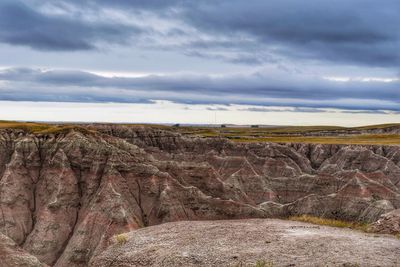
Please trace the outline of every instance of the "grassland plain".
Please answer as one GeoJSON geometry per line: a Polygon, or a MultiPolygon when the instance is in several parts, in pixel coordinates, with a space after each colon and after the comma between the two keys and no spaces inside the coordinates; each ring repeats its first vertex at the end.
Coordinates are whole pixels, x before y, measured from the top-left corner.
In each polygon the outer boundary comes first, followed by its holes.
{"type": "Polygon", "coordinates": [[[177,128],[177,131],[184,135],[207,137],[223,137],[235,142],[263,142],[286,143],[310,143],[333,144],[354,144],[371,145],[375,144],[388,145],[395,145],[400,144],[400,134],[395,131],[389,131],[392,129],[400,129],[400,124],[385,124],[381,125],[376,125],[350,128],[331,126],[296,126],[274,127],[262,127],[258,128],[240,127],[225,128],[215,127],[187,127],[177,128]]]}
{"type": "MultiPolygon", "coordinates": [[[[209,138],[226,138],[234,142],[262,142],[285,143],[309,143],[332,144],[349,144],[372,145],[376,144],[383,145],[400,145],[400,123],[398,124],[386,124],[357,127],[321,126],[285,126],[263,127],[251,128],[253,127],[199,127],[195,126],[177,127],[173,127],[164,125],[148,124],[123,124],[121,125],[134,127],[141,126],[156,128],[173,130],[186,136],[193,136],[209,138]]],[[[12,128],[21,129],[33,133],[52,133],[63,132],[71,130],[84,131],[96,131],[87,124],[59,123],[24,122],[8,121],[0,121],[0,128],[12,128]]]]}

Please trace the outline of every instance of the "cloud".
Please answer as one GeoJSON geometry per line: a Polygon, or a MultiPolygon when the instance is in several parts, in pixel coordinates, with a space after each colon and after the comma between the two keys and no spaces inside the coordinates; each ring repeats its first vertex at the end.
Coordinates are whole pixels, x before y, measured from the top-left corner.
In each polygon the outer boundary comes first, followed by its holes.
{"type": "Polygon", "coordinates": [[[384,115],[393,114],[400,114],[400,111],[384,110],[353,110],[331,109],[321,108],[299,107],[248,107],[250,108],[245,108],[239,109],[240,111],[263,112],[284,112],[307,113],[331,113],[364,114],[386,114],[384,115]]]}
{"type": "Polygon", "coordinates": [[[221,107],[207,107],[206,110],[213,111],[228,111],[229,109],[221,107]]]}
{"type": "Polygon", "coordinates": [[[250,3],[238,0],[229,1],[201,1],[197,9],[187,9],[183,13],[187,22],[204,31],[216,34],[232,35],[236,38],[243,36],[255,38],[259,44],[270,48],[274,47],[277,54],[285,54],[292,57],[381,66],[399,66],[400,56],[398,52],[400,48],[400,33],[396,29],[400,22],[399,9],[400,11],[400,2],[393,0],[385,1],[385,4],[372,0],[340,1],[313,0],[305,2],[293,0],[283,1],[275,0],[269,1],[255,0],[250,3]]]}
{"type": "Polygon", "coordinates": [[[128,1],[124,0],[108,1],[104,0],[74,1],[61,0],[49,1],[28,0],[23,2],[4,0],[0,6],[0,42],[17,45],[22,45],[43,51],[68,51],[100,49],[111,44],[121,44],[126,47],[145,50],[171,51],[193,57],[217,60],[233,64],[248,65],[278,64],[282,61],[303,63],[328,62],[351,65],[397,68],[400,64],[400,32],[398,31],[400,2],[396,0],[387,0],[383,3],[373,0],[339,0],[334,2],[326,0],[310,0],[305,3],[297,0],[255,0],[248,2],[240,0],[203,1],[169,0],[128,1]]]}
{"type": "Polygon", "coordinates": [[[155,100],[168,100],[181,103],[196,104],[244,104],[288,107],[294,107],[299,112],[312,112],[314,108],[336,108],[356,110],[385,110],[400,111],[400,80],[390,82],[368,81],[357,81],[339,82],[310,76],[288,75],[284,73],[274,73],[270,74],[258,73],[247,75],[228,75],[220,76],[187,74],[163,75],[151,75],[133,78],[121,77],[106,77],[83,71],[53,70],[30,69],[26,68],[3,69],[0,73],[0,79],[3,83],[0,87],[0,99],[17,100],[57,101],[100,102],[139,102],[155,100]]]}
{"type": "Polygon", "coordinates": [[[322,113],[329,112],[328,110],[320,108],[312,108],[304,107],[284,108],[275,108],[255,107],[251,107],[249,108],[241,109],[241,111],[263,112],[293,112],[312,113],[322,113]]]}
{"type": "Polygon", "coordinates": [[[99,42],[112,43],[122,43],[134,34],[139,34],[141,30],[135,27],[109,22],[105,20],[89,21],[84,19],[77,14],[71,17],[54,14],[47,14],[37,11],[34,7],[18,1],[11,1],[5,0],[0,3],[0,42],[15,45],[20,45],[27,46],[34,49],[45,51],[65,51],[88,50],[96,49],[99,42]]]}
{"type": "MultiPolygon", "coordinates": [[[[178,0],[164,1],[91,0],[85,1],[47,0],[5,1],[0,2],[0,42],[29,48],[36,51],[46,60],[46,52],[62,51],[66,52],[85,51],[85,57],[78,65],[85,61],[96,61],[106,49],[113,46],[115,55],[112,61],[117,64],[126,59],[124,51],[133,51],[132,61],[141,57],[149,57],[149,64],[142,59],[145,70],[155,71],[157,62],[167,62],[178,69],[186,66],[191,73],[148,75],[140,77],[107,77],[77,69],[67,70],[24,68],[10,68],[0,71],[0,100],[15,100],[87,102],[151,103],[155,100],[166,100],[188,104],[239,104],[280,107],[282,111],[291,111],[308,113],[323,112],[325,108],[345,109],[350,113],[380,113],[400,111],[400,80],[383,77],[398,71],[400,64],[400,33],[397,28],[400,23],[400,2],[393,0],[387,0],[384,4],[371,0],[338,1],[310,0],[306,3],[294,0],[278,1],[205,0],[199,1],[178,0]],[[210,60],[225,62],[218,66],[245,65],[247,74],[195,74],[197,69],[204,70],[197,73],[210,73],[210,60]],[[358,67],[357,72],[344,80],[340,78],[343,73],[331,73],[332,68],[335,72],[343,66],[347,69],[358,67]],[[325,69],[324,75],[330,79],[315,76],[321,67],[325,69]],[[188,57],[195,58],[198,65],[185,64],[188,57]],[[380,79],[379,70],[385,73],[380,79]]],[[[274,110],[267,107],[251,107],[253,112],[269,112],[274,110]]],[[[104,60],[98,72],[107,71],[108,60],[104,60]]],[[[245,68],[235,69],[227,66],[228,72],[240,72],[245,68]]],[[[64,59],[67,63],[69,54],[65,53],[64,59]]],[[[146,72],[139,67],[134,65],[138,71],[146,72]]]]}
{"type": "Polygon", "coordinates": [[[88,2],[92,4],[97,5],[100,3],[104,5],[115,7],[116,5],[125,8],[132,8],[136,9],[138,8],[154,10],[164,9],[181,5],[181,4],[190,3],[190,1],[188,0],[148,0],[144,1],[138,0],[115,0],[111,2],[112,1],[104,0],[89,0],[88,2]]]}

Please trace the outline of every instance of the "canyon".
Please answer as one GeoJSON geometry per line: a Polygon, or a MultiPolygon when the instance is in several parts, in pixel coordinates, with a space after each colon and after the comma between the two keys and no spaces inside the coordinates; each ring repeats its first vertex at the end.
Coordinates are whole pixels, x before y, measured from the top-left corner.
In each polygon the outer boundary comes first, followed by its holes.
{"type": "Polygon", "coordinates": [[[315,216],[370,224],[375,233],[398,234],[400,201],[400,145],[358,145],[302,143],[235,142],[222,137],[205,138],[200,136],[185,136],[171,127],[159,127],[99,124],[70,127],[57,131],[33,132],[23,128],[0,128],[0,253],[25,263],[20,266],[94,266],[113,243],[115,235],[166,223],[182,221],[231,220],[257,218],[284,218],[306,214],[315,216]]]}

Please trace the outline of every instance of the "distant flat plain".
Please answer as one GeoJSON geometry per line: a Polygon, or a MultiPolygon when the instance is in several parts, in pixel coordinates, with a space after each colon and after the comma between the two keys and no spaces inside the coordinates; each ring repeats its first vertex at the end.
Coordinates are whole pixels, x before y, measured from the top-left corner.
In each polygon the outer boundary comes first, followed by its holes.
{"type": "MultiPolygon", "coordinates": [[[[373,145],[377,144],[384,145],[400,145],[400,123],[396,124],[385,124],[356,127],[322,126],[240,126],[229,126],[221,127],[220,125],[208,126],[173,126],[150,124],[122,124],[128,127],[137,127],[139,126],[173,130],[185,136],[216,138],[226,138],[234,142],[264,142],[287,143],[310,143],[333,144],[354,144],[373,145]]],[[[95,124],[89,124],[79,123],[75,124],[69,123],[52,123],[30,122],[0,121],[0,128],[19,128],[34,133],[51,133],[64,132],[72,129],[86,131],[96,131],[95,124]]]]}

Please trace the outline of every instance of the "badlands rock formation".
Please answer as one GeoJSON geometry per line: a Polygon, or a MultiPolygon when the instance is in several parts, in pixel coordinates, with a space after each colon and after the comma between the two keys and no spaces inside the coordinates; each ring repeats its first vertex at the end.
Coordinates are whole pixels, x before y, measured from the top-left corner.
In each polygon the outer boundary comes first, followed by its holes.
{"type": "Polygon", "coordinates": [[[135,127],[108,125],[97,125],[75,130],[36,134],[16,129],[0,129],[0,232],[12,239],[20,248],[36,257],[39,261],[52,266],[85,266],[109,246],[113,235],[144,227],[173,221],[281,217],[304,214],[355,221],[374,222],[383,214],[400,208],[400,146],[364,146],[256,143],[240,144],[217,138],[212,139],[184,137],[172,131],[146,127],[135,127]]]}
{"type": "Polygon", "coordinates": [[[388,234],[400,234],[400,209],[397,209],[390,212],[383,214],[377,221],[370,225],[370,229],[368,229],[372,232],[388,234]]]}
{"type": "Polygon", "coordinates": [[[14,266],[23,267],[45,267],[48,266],[42,263],[35,257],[24,251],[10,238],[0,233],[0,253],[1,257],[0,266],[4,266],[6,267],[11,266],[16,267],[14,266]]]}

